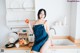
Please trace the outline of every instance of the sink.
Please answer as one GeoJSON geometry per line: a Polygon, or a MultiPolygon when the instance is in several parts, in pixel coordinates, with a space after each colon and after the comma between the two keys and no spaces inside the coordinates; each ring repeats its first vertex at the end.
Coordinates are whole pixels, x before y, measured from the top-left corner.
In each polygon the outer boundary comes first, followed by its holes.
{"type": "Polygon", "coordinates": [[[53,39],[52,42],[54,45],[55,46],[75,46],[75,44],[71,41],[68,39],[53,39]]]}

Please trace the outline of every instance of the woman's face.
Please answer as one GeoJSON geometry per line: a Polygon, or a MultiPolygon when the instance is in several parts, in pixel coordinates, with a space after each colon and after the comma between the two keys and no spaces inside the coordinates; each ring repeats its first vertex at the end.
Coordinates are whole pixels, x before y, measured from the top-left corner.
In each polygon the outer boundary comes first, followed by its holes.
{"type": "Polygon", "coordinates": [[[39,14],[40,19],[44,19],[45,16],[44,11],[40,11],[42,12],[39,14]]]}

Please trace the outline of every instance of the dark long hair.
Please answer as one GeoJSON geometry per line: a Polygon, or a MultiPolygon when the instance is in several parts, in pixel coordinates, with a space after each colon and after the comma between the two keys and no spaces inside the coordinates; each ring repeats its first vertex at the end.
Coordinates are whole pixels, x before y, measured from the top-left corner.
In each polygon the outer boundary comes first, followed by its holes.
{"type": "Polygon", "coordinates": [[[40,19],[39,14],[40,16],[41,11],[45,11],[44,12],[45,17],[44,18],[46,17],[46,10],[44,9],[40,9],[38,12],[37,17],[38,15],[38,19],[40,19]]]}

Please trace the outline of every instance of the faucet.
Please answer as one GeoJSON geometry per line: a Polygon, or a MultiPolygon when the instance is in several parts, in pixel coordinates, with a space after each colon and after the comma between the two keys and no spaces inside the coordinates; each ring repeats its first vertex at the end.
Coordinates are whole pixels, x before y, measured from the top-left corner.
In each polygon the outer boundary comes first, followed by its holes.
{"type": "Polygon", "coordinates": [[[56,30],[52,27],[51,26],[49,30],[52,30],[53,29],[56,36],[56,30]]]}

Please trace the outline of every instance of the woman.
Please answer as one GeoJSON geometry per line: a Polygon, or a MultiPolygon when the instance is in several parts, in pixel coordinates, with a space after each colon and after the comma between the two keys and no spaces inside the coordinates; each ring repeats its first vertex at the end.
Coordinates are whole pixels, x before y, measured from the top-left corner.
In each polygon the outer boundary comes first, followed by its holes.
{"type": "Polygon", "coordinates": [[[38,12],[38,20],[35,21],[33,25],[33,26],[32,28],[28,19],[26,21],[27,25],[28,24],[31,31],[35,36],[35,39],[34,44],[32,48],[32,53],[36,52],[45,53],[46,50],[47,52],[47,48],[48,49],[50,45],[50,41],[49,36],[50,38],[49,34],[49,30],[47,22],[44,18],[46,17],[46,13],[45,9],[40,9],[38,12]]]}

